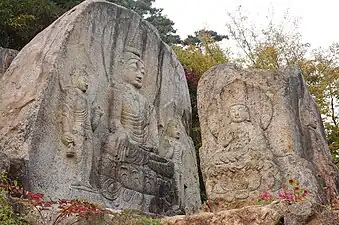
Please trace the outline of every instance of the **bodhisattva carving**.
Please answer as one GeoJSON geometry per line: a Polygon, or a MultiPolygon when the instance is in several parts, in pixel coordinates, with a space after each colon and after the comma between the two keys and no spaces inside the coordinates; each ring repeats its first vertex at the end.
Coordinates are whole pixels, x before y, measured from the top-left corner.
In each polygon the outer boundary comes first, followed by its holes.
{"type": "Polygon", "coordinates": [[[181,135],[180,130],[180,124],[178,120],[172,119],[168,121],[168,122],[164,129],[164,132],[161,138],[159,155],[165,158],[172,160],[174,164],[174,168],[175,172],[174,177],[175,183],[178,190],[179,200],[179,205],[184,205],[184,202],[180,202],[184,199],[184,192],[183,169],[183,152],[185,148],[184,144],[180,138],[181,135]]]}
{"type": "Polygon", "coordinates": [[[78,166],[78,181],[72,185],[75,187],[82,189],[93,189],[89,182],[92,167],[93,147],[93,133],[99,125],[100,119],[103,113],[100,107],[95,105],[95,103],[89,105],[87,96],[88,84],[87,75],[85,71],[81,71],[80,73],[76,73],[72,75],[72,83],[73,87],[66,90],[65,101],[63,105],[62,141],[67,149],[66,156],[72,158],[74,157],[78,166]]]}
{"type": "Polygon", "coordinates": [[[259,192],[278,188],[281,176],[277,166],[273,162],[273,156],[269,149],[267,141],[261,128],[255,125],[251,122],[249,110],[247,106],[243,104],[235,104],[230,107],[229,111],[229,115],[231,122],[228,129],[219,133],[219,141],[221,149],[212,156],[212,163],[208,163],[212,166],[208,168],[210,176],[215,178],[210,181],[212,183],[206,187],[212,189],[207,191],[223,198],[227,197],[227,201],[231,202],[237,199],[245,199],[259,192]]]}
{"type": "Polygon", "coordinates": [[[174,172],[174,166],[173,162],[158,155],[159,144],[156,114],[155,109],[141,93],[140,89],[142,86],[145,73],[144,63],[141,59],[139,54],[135,49],[126,48],[123,55],[122,66],[122,83],[112,87],[112,97],[110,109],[110,132],[102,150],[101,158],[99,164],[99,187],[103,196],[112,202],[113,206],[119,208],[123,208],[138,209],[155,213],[164,213],[169,210],[173,204],[174,197],[172,180],[174,172]]]}

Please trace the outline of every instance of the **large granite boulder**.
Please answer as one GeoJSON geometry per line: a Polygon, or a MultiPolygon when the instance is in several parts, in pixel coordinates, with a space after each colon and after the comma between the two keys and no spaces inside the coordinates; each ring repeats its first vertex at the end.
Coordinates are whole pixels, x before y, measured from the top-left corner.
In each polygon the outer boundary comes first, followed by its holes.
{"type": "Polygon", "coordinates": [[[18,51],[13,49],[9,49],[0,47],[0,79],[5,72],[7,70],[11,63],[18,53],[18,51]]]}
{"type": "Polygon", "coordinates": [[[242,207],[249,204],[251,198],[258,198],[259,194],[269,190],[275,193],[291,178],[298,180],[301,187],[308,189],[307,204],[303,204],[305,209],[309,210],[308,215],[312,214],[312,209],[308,206],[327,205],[331,199],[338,194],[338,169],[332,161],[328,147],[321,118],[316,105],[299,71],[292,67],[277,72],[262,70],[241,69],[231,64],[215,66],[204,74],[199,82],[198,91],[198,107],[201,126],[202,140],[202,146],[200,152],[202,172],[207,194],[209,199],[224,199],[230,208],[242,207]]]}
{"type": "Polygon", "coordinates": [[[91,0],[82,3],[66,13],[38,35],[22,49],[10,67],[1,79],[0,86],[0,151],[8,155],[11,161],[23,159],[23,171],[26,176],[26,184],[31,191],[41,192],[53,199],[85,198],[91,201],[102,203],[107,207],[134,209],[157,214],[193,212],[201,205],[195,152],[189,133],[191,112],[189,95],[183,69],[172,50],[161,40],[156,29],[134,12],[105,1],[91,0]]]}

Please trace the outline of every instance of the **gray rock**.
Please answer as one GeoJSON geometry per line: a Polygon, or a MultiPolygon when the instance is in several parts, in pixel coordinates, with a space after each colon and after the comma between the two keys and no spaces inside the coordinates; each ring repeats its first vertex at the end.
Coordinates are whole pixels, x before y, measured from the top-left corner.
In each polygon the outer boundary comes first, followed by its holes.
{"type": "Polygon", "coordinates": [[[13,49],[9,49],[0,47],[0,79],[2,76],[6,71],[10,65],[11,63],[18,53],[18,51],[13,49]]]}
{"type": "Polygon", "coordinates": [[[84,2],[66,13],[34,38],[29,44],[24,47],[4,76],[0,85],[0,149],[12,159],[25,159],[30,190],[44,193],[52,199],[86,198],[90,201],[102,203],[107,207],[119,209],[128,208],[159,214],[168,214],[180,210],[193,211],[200,207],[199,183],[194,148],[187,131],[191,112],[189,95],[183,69],[172,50],[161,41],[154,27],[133,12],[105,1],[94,0],[84,2]],[[177,137],[162,131],[172,121],[176,126],[177,137]],[[168,144],[164,144],[167,139],[175,139],[168,144]],[[174,151],[173,155],[161,153],[174,151]]]}
{"type": "Polygon", "coordinates": [[[9,157],[5,154],[1,152],[0,153],[0,175],[4,175],[8,173],[10,168],[10,164],[9,157]]]}
{"type": "Polygon", "coordinates": [[[230,208],[243,206],[249,204],[251,198],[257,198],[263,191],[271,191],[276,194],[283,183],[287,183],[291,177],[300,181],[300,186],[309,189],[308,201],[314,206],[318,204],[328,204],[331,199],[338,194],[338,169],[332,161],[325,137],[323,125],[316,105],[312,97],[307,90],[306,85],[299,71],[292,67],[276,72],[261,70],[240,69],[228,64],[217,66],[205,73],[199,82],[198,91],[198,107],[201,126],[202,140],[202,146],[200,150],[201,166],[207,193],[209,199],[225,199],[230,208]]]}

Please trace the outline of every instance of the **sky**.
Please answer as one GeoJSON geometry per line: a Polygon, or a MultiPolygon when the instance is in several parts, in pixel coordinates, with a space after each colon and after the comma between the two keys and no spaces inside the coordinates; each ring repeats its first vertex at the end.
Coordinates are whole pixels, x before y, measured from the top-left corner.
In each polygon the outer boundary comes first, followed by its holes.
{"type": "Polygon", "coordinates": [[[198,30],[204,28],[214,30],[221,34],[227,34],[227,30],[226,25],[229,20],[227,13],[235,12],[236,8],[241,5],[243,10],[248,13],[249,18],[256,21],[256,25],[259,27],[267,21],[266,16],[270,15],[270,11],[274,11],[274,20],[278,22],[281,21],[287,9],[292,17],[300,18],[299,29],[304,41],[310,43],[313,48],[321,47],[325,48],[334,42],[339,42],[339,27],[336,22],[339,22],[339,0],[248,0],[156,0],[154,4],[155,7],[164,9],[163,13],[173,20],[178,33],[182,39],[198,30]]]}

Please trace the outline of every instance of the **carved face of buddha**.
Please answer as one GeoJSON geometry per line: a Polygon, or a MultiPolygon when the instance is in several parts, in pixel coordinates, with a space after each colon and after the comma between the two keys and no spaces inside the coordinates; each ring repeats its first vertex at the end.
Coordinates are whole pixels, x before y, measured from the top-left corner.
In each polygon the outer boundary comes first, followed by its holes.
{"type": "Polygon", "coordinates": [[[76,80],[76,84],[77,88],[78,88],[83,92],[85,93],[88,89],[88,81],[87,77],[83,76],[79,76],[76,80]]]}
{"type": "Polygon", "coordinates": [[[230,117],[233,122],[238,123],[245,121],[249,121],[250,118],[249,113],[247,106],[246,106],[242,104],[238,104],[231,106],[229,113],[230,113],[230,117]]]}
{"type": "Polygon", "coordinates": [[[126,83],[130,84],[136,88],[139,89],[142,87],[144,75],[145,75],[145,67],[143,61],[138,57],[132,54],[130,54],[132,57],[126,61],[123,74],[122,75],[123,79],[126,83]]]}

